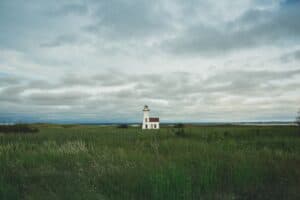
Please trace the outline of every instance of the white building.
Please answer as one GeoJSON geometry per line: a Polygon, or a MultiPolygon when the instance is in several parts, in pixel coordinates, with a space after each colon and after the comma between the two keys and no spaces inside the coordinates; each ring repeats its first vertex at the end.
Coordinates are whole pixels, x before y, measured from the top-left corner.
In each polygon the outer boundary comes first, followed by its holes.
{"type": "Polygon", "coordinates": [[[144,114],[143,120],[142,129],[159,129],[159,118],[155,117],[156,118],[152,117],[149,117],[149,114],[150,110],[147,105],[145,105],[143,110],[144,114]]]}

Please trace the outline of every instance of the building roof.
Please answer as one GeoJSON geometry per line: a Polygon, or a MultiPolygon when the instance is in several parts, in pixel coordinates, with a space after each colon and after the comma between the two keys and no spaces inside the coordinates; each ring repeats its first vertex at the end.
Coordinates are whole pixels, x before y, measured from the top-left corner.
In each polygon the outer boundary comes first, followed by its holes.
{"type": "Polygon", "coordinates": [[[149,118],[149,122],[159,122],[159,118],[155,118],[151,117],[149,118]]]}
{"type": "Polygon", "coordinates": [[[145,105],[143,111],[150,111],[150,110],[147,105],[145,105]]]}

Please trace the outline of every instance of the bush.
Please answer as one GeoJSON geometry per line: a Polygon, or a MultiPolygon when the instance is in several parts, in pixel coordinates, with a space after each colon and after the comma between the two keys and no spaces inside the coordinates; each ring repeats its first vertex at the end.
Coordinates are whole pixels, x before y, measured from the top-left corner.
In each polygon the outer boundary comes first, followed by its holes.
{"type": "Polygon", "coordinates": [[[184,125],[185,124],[179,123],[177,124],[175,124],[173,130],[172,130],[175,135],[181,137],[185,137],[189,135],[185,132],[184,125]]]}
{"type": "Polygon", "coordinates": [[[65,124],[60,126],[63,128],[72,128],[77,126],[74,124],[65,124]]]}
{"type": "Polygon", "coordinates": [[[299,129],[299,135],[300,133],[300,111],[298,111],[298,114],[296,118],[296,124],[298,125],[299,129]]]}
{"type": "Polygon", "coordinates": [[[175,124],[174,127],[175,128],[184,128],[184,124],[182,123],[177,123],[179,124],[175,124]]]}
{"type": "Polygon", "coordinates": [[[228,137],[230,133],[227,131],[224,132],[224,137],[228,137]]]}
{"type": "Polygon", "coordinates": [[[126,124],[121,124],[116,127],[118,128],[128,128],[128,125],[126,124]]]}
{"type": "Polygon", "coordinates": [[[300,112],[299,110],[297,117],[296,118],[296,122],[299,127],[300,125],[300,112]]]}
{"type": "Polygon", "coordinates": [[[38,129],[27,124],[16,124],[14,125],[0,125],[0,133],[34,133],[38,132],[38,129]]]}

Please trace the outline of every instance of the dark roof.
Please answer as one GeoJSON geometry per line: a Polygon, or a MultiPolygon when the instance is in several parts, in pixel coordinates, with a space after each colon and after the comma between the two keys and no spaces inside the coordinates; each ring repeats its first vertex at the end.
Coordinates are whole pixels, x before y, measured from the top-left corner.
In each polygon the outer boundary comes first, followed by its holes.
{"type": "Polygon", "coordinates": [[[150,111],[150,110],[147,105],[145,105],[143,111],[150,111]]]}
{"type": "Polygon", "coordinates": [[[149,121],[150,122],[159,122],[159,118],[151,118],[150,116],[149,121]]]}

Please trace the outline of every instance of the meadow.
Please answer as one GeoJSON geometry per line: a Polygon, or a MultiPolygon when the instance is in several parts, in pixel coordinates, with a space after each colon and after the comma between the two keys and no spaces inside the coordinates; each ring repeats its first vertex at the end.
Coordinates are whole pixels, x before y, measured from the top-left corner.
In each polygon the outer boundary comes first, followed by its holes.
{"type": "Polygon", "coordinates": [[[300,199],[300,137],[299,128],[290,126],[186,126],[183,134],[176,134],[176,130],[171,127],[164,127],[159,130],[143,131],[138,127],[120,128],[110,126],[104,127],[92,125],[61,125],[39,124],[34,126],[40,132],[23,134],[19,133],[12,134],[0,133],[0,199],[48,200],[59,199],[159,199],[163,200],[192,199],[300,199]]]}

